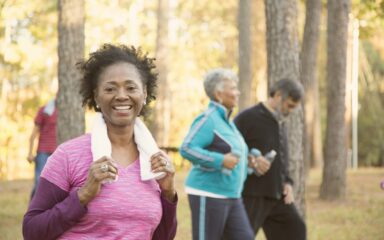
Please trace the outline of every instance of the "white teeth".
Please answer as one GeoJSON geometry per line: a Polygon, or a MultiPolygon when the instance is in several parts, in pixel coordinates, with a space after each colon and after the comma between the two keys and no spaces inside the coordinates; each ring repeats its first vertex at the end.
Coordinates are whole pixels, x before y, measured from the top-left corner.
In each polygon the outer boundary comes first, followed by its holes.
{"type": "Polygon", "coordinates": [[[129,110],[133,107],[131,106],[115,106],[114,108],[117,110],[129,110]]]}

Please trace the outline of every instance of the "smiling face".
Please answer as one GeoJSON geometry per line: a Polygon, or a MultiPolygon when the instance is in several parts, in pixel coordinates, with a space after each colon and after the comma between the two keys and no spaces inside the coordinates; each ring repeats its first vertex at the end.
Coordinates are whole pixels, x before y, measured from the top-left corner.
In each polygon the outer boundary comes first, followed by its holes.
{"type": "Polygon", "coordinates": [[[135,66],[126,62],[119,62],[105,68],[99,76],[98,84],[95,90],[95,100],[103,115],[107,126],[120,127],[125,127],[134,124],[135,117],[139,115],[147,95],[146,90],[143,85],[139,72],[135,66]]]}

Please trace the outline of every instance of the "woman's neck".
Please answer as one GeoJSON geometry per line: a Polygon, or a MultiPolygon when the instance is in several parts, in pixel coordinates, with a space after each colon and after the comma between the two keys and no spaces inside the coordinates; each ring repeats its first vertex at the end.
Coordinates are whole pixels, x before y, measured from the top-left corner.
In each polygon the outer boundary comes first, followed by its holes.
{"type": "Polygon", "coordinates": [[[108,136],[110,140],[112,147],[112,158],[120,165],[124,167],[128,166],[132,163],[137,159],[139,154],[138,151],[137,146],[134,140],[134,136],[133,125],[132,127],[122,128],[108,128],[108,136]]]}
{"type": "Polygon", "coordinates": [[[133,138],[134,134],[133,125],[125,128],[119,128],[107,127],[108,136],[112,145],[119,146],[125,146],[131,144],[134,140],[133,138]]]}

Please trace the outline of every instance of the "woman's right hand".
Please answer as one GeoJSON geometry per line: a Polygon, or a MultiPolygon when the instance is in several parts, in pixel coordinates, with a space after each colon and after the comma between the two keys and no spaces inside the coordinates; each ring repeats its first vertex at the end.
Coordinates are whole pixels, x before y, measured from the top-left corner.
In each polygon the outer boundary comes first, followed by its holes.
{"type": "Polygon", "coordinates": [[[111,158],[104,156],[91,164],[85,184],[79,189],[77,193],[81,204],[84,206],[86,205],[93,199],[97,196],[100,191],[101,187],[103,181],[114,180],[116,179],[118,171],[117,166],[111,158]]]}
{"type": "Polygon", "coordinates": [[[239,157],[236,155],[232,153],[228,153],[224,155],[223,166],[223,167],[228,169],[232,169],[236,166],[239,161],[239,157]]]}

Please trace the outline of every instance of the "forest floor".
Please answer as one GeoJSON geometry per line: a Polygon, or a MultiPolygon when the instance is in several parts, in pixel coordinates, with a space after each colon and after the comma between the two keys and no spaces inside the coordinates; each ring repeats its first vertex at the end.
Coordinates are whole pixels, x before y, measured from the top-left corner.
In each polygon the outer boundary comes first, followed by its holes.
{"type": "MultiPolygon", "coordinates": [[[[306,217],[308,232],[308,240],[380,240],[384,239],[384,190],[380,189],[380,181],[384,180],[384,168],[362,168],[355,171],[350,169],[347,173],[347,198],[343,201],[326,202],[318,198],[319,188],[321,181],[321,172],[318,170],[312,170],[307,181],[306,194],[306,217]]],[[[16,180],[14,181],[0,181],[0,240],[11,240],[22,239],[21,228],[22,219],[27,207],[30,192],[32,185],[32,180],[16,180]]],[[[184,181],[187,171],[183,170],[178,172],[176,182],[179,195],[177,240],[187,240],[191,239],[191,233],[190,212],[187,199],[183,189],[184,181]]],[[[265,240],[261,232],[256,240],[265,240]]]]}

